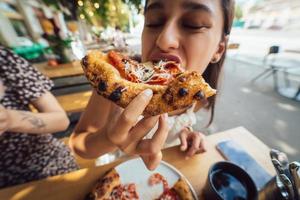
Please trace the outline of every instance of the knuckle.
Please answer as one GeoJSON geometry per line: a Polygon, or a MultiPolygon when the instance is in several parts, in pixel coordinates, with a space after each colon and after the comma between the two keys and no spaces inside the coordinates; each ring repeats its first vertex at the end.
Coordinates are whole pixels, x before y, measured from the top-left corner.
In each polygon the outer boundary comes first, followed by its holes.
{"type": "Polygon", "coordinates": [[[149,122],[144,122],[142,125],[143,129],[148,130],[153,128],[153,124],[149,122]]]}
{"type": "Polygon", "coordinates": [[[121,120],[122,121],[128,124],[133,124],[135,121],[132,116],[131,117],[128,113],[124,112],[123,113],[120,118],[121,120]]]}
{"type": "Polygon", "coordinates": [[[205,135],[204,134],[200,132],[196,132],[198,136],[199,135],[200,136],[198,137],[205,138],[205,135]]]}
{"type": "Polygon", "coordinates": [[[145,125],[145,129],[150,130],[154,128],[155,126],[155,124],[149,124],[149,123],[145,125]]]}
{"type": "Polygon", "coordinates": [[[148,150],[150,154],[157,154],[160,150],[156,144],[151,143],[149,146],[149,149],[148,150]]]}
{"type": "Polygon", "coordinates": [[[194,139],[199,139],[200,141],[201,137],[199,134],[194,133],[192,135],[194,139]]]}
{"type": "Polygon", "coordinates": [[[120,145],[119,148],[120,150],[128,155],[134,155],[134,151],[133,150],[130,146],[120,145]]]}
{"type": "Polygon", "coordinates": [[[111,133],[106,133],[106,136],[110,142],[117,146],[120,146],[124,144],[127,138],[126,137],[121,135],[119,136],[118,137],[111,133]]]}

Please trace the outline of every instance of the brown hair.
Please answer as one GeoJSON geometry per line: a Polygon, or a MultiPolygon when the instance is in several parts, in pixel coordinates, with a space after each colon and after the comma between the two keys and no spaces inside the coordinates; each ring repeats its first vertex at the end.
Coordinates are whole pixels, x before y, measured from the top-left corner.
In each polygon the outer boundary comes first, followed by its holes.
{"type": "MultiPolygon", "coordinates": [[[[218,63],[210,63],[207,67],[203,74],[202,74],[204,78],[210,85],[212,87],[216,89],[218,88],[218,84],[220,75],[223,67],[226,55],[227,48],[227,44],[226,44],[224,53],[218,63]]],[[[233,0],[221,0],[221,4],[223,12],[224,23],[223,32],[221,38],[224,41],[226,36],[229,36],[231,29],[233,21],[234,15],[234,9],[235,1],[233,0]]],[[[216,99],[216,95],[209,98],[208,101],[207,109],[211,109],[211,114],[208,126],[212,123],[214,116],[215,105],[216,99]]]]}
{"type": "MultiPolygon", "coordinates": [[[[220,60],[216,63],[210,63],[207,67],[203,74],[202,74],[204,78],[210,85],[212,87],[216,89],[218,88],[218,83],[221,72],[223,67],[226,54],[227,46],[227,44],[226,44],[224,53],[223,54],[220,60]]],[[[225,37],[229,35],[231,30],[232,25],[234,16],[234,10],[235,0],[221,0],[221,4],[223,13],[224,23],[223,32],[221,36],[221,40],[225,40],[225,37]]],[[[208,126],[212,123],[214,116],[215,105],[216,99],[216,95],[211,97],[208,100],[208,104],[206,108],[211,110],[211,114],[208,126]]],[[[146,0],[145,8],[146,8],[148,0],[146,0]]]]}

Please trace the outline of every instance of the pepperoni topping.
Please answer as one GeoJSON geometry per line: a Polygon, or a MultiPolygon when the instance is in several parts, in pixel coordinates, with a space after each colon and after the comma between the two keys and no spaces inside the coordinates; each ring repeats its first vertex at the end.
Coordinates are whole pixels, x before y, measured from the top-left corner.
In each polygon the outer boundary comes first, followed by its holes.
{"type": "Polygon", "coordinates": [[[180,198],[178,194],[177,194],[175,190],[171,189],[167,189],[169,190],[165,190],[163,194],[158,198],[155,200],[180,200],[180,198]]]}
{"type": "Polygon", "coordinates": [[[172,81],[177,75],[183,71],[180,67],[179,64],[173,61],[161,61],[156,64],[150,63],[146,63],[142,64],[130,59],[123,55],[113,51],[110,51],[108,54],[109,61],[119,72],[122,78],[124,78],[129,81],[136,83],[143,83],[153,85],[166,85],[172,81]]]}
{"type": "Polygon", "coordinates": [[[151,175],[148,181],[148,184],[151,186],[162,183],[163,185],[163,189],[164,191],[169,189],[168,183],[166,179],[162,175],[158,173],[155,173],[151,175]]]}
{"type": "Polygon", "coordinates": [[[133,184],[122,185],[116,186],[113,190],[110,196],[107,200],[138,200],[139,198],[138,194],[137,193],[135,184],[131,183],[133,184]]]}
{"type": "Polygon", "coordinates": [[[163,185],[163,194],[162,194],[155,200],[180,200],[180,198],[179,196],[174,189],[170,188],[169,188],[167,180],[162,175],[158,173],[155,173],[151,175],[148,181],[148,184],[151,186],[162,183],[163,185]]]}

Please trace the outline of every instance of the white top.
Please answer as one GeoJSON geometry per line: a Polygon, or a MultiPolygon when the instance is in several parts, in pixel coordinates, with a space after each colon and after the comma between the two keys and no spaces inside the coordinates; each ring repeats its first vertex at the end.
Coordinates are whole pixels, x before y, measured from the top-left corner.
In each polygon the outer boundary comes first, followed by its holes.
{"type": "MultiPolygon", "coordinates": [[[[168,117],[168,124],[170,129],[164,147],[165,148],[173,146],[180,144],[179,135],[180,131],[185,127],[190,126],[192,126],[196,124],[196,116],[194,112],[194,110],[195,104],[185,112],[179,115],[172,116],[168,117]]],[[[149,132],[145,138],[150,139],[148,138],[152,138],[153,134],[155,133],[158,127],[158,122],[153,129],[149,132]]]]}

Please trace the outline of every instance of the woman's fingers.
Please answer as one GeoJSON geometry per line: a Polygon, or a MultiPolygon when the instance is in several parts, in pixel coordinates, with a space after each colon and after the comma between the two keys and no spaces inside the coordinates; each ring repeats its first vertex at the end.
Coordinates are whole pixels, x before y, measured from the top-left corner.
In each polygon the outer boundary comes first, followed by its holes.
{"type": "Polygon", "coordinates": [[[140,140],[148,133],[154,128],[158,121],[160,116],[152,116],[154,117],[150,117],[144,118],[137,123],[130,131],[130,133],[129,137],[130,141],[138,141],[140,140]]]}
{"type": "Polygon", "coordinates": [[[158,147],[162,148],[168,135],[169,128],[168,121],[168,114],[166,113],[164,114],[162,114],[159,119],[159,123],[157,131],[156,131],[151,140],[158,145],[158,147]]]}
{"type": "Polygon", "coordinates": [[[191,145],[190,145],[186,154],[187,159],[188,158],[194,155],[199,149],[200,144],[201,140],[201,139],[198,133],[193,133],[195,132],[189,134],[188,142],[189,141],[191,141],[191,145]]]}
{"type": "Polygon", "coordinates": [[[199,149],[197,153],[202,153],[207,151],[206,143],[205,136],[204,134],[200,133],[198,133],[200,136],[201,141],[200,142],[199,149]]]}
{"type": "Polygon", "coordinates": [[[169,126],[168,128],[167,117],[168,117],[167,114],[160,115],[158,128],[157,130],[151,139],[145,139],[140,141],[137,146],[136,150],[138,154],[143,154],[148,155],[157,154],[162,148],[164,144],[168,134],[169,126]]]}
{"type": "Polygon", "coordinates": [[[180,150],[182,151],[186,151],[188,147],[187,139],[188,137],[189,132],[185,127],[184,130],[183,128],[179,134],[179,136],[181,143],[180,150]]]}
{"type": "Polygon", "coordinates": [[[154,127],[157,122],[159,116],[154,116],[156,117],[152,117],[144,118],[135,125],[130,132],[129,136],[127,139],[120,147],[122,151],[128,154],[135,154],[138,144],[149,131],[154,127]]]}
{"type": "Polygon", "coordinates": [[[127,139],[130,129],[135,125],[138,120],[139,117],[143,112],[146,107],[149,103],[151,99],[153,94],[152,90],[148,89],[141,93],[135,98],[133,99],[120,116],[117,123],[113,130],[111,130],[114,136],[111,138],[112,142],[118,145],[122,141],[121,143],[127,139]]]}
{"type": "Polygon", "coordinates": [[[156,169],[156,168],[159,164],[162,159],[162,153],[160,150],[158,153],[150,155],[141,155],[141,157],[147,168],[152,171],[152,170],[156,169]]]}
{"type": "Polygon", "coordinates": [[[135,98],[131,101],[131,102],[126,108],[121,115],[118,122],[118,126],[121,130],[121,132],[128,132],[137,121],[139,117],[140,116],[141,116],[144,110],[149,103],[153,95],[153,94],[152,90],[148,89],[141,93],[135,98]]]}

